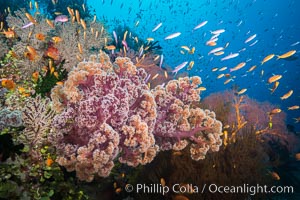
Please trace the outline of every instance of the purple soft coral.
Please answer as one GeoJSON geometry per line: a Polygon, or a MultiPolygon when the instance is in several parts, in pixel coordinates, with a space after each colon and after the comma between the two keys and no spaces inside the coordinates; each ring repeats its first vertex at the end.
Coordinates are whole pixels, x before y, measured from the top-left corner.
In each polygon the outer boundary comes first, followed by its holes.
{"type": "Polygon", "coordinates": [[[88,62],[82,62],[69,73],[68,79],[63,86],[56,86],[52,91],[53,107],[59,114],[54,118],[52,140],[58,151],[57,162],[71,171],[75,170],[80,180],[92,181],[96,174],[103,177],[108,176],[114,164],[113,160],[117,158],[121,162],[134,167],[140,164],[146,164],[152,161],[160,149],[183,149],[190,141],[192,158],[196,160],[203,158],[209,149],[216,151],[221,143],[219,135],[221,131],[221,123],[215,120],[215,116],[213,112],[192,107],[194,102],[200,101],[198,86],[201,82],[200,77],[187,78],[171,81],[165,87],[159,86],[151,92],[144,81],[147,75],[144,69],[135,67],[130,59],[125,57],[118,57],[112,65],[107,55],[101,52],[96,63],[97,58],[93,55],[88,62]]]}

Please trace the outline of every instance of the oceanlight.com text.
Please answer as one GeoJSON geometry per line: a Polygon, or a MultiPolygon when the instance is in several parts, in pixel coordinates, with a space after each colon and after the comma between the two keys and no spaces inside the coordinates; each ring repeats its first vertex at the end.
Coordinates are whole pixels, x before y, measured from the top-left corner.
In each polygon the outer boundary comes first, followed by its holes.
{"type": "Polygon", "coordinates": [[[251,195],[262,194],[267,194],[294,193],[294,189],[293,186],[271,186],[256,184],[258,185],[253,185],[245,184],[237,186],[228,186],[213,184],[204,184],[200,186],[192,184],[186,184],[183,186],[180,184],[175,184],[171,186],[164,185],[158,184],[137,184],[135,185],[127,184],[125,188],[126,192],[132,192],[148,194],[154,194],[152,193],[161,194],[166,194],[170,192],[177,193],[192,193],[196,194],[198,193],[202,194],[208,192],[214,194],[214,193],[227,194],[231,193],[232,194],[247,194],[251,195]]]}
{"type": "Polygon", "coordinates": [[[295,191],[294,190],[293,186],[276,186],[258,185],[260,184],[254,185],[245,184],[238,186],[224,186],[215,184],[211,184],[209,185],[208,186],[208,191],[211,193],[225,193],[223,194],[230,193],[234,193],[239,194],[246,193],[251,195],[255,195],[261,193],[267,194],[286,193],[292,193],[295,191]]]}

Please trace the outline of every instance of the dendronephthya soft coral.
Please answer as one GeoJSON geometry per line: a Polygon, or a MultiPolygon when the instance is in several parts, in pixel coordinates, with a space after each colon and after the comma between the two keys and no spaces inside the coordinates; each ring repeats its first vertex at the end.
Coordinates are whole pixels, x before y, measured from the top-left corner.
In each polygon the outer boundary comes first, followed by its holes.
{"type": "Polygon", "coordinates": [[[127,57],[118,57],[112,64],[106,54],[100,52],[99,56],[91,56],[89,61],[80,63],[69,74],[67,81],[62,85],[56,86],[52,91],[53,108],[59,113],[54,119],[51,140],[56,147],[58,155],[57,162],[71,171],[75,170],[80,180],[92,181],[95,175],[107,177],[114,165],[116,157],[121,162],[134,167],[140,164],[146,164],[152,161],[160,149],[183,149],[190,141],[192,158],[196,160],[203,158],[209,149],[216,151],[221,143],[219,136],[222,124],[216,120],[213,112],[195,107],[192,103],[200,100],[198,86],[201,82],[199,77],[186,78],[172,81],[164,87],[159,86],[151,92],[146,83],[147,73],[141,68],[137,68],[127,57]]]}

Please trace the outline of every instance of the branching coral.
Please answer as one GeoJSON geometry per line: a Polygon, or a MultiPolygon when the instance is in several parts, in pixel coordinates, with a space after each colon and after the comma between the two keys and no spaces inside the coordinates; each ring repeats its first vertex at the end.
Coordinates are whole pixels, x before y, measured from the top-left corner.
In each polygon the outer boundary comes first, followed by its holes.
{"type": "Polygon", "coordinates": [[[193,107],[192,103],[197,103],[200,99],[200,91],[196,89],[202,80],[198,77],[194,77],[190,78],[186,77],[178,80],[173,80],[168,83],[164,89],[162,86],[157,86],[153,91],[157,105],[157,111],[158,115],[157,122],[155,126],[154,134],[157,142],[163,151],[171,149],[178,150],[185,148],[190,141],[191,145],[190,149],[191,155],[194,160],[204,159],[208,150],[217,151],[222,143],[220,136],[222,130],[222,126],[221,122],[215,119],[215,113],[208,110],[203,110],[197,107],[193,107]]]}
{"type": "Polygon", "coordinates": [[[54,111],[51,110],[50,105],[50,99],[48,98],[42,99],[40,95],[35,98],[28,98],[23,110],[23,114],[22,118],[24,123],[25,129],[22,133],[18,139],[21,143],[28,145],[32,153],[35,153],[37,160],[39,157],[39,149],[48,142],[47,140],[47,136],[50,130],[51,123],[53,119],[54,115],[54,111]]]}
{"type": "Polygon", "coordinates": [[[91,181],[96,173],[100,176],[108,176],[111,170],[114,165],[113,161],[119,153],[119,161],[132,166],[149,163],[154,157],[158,148],[155,144],[154,137],[152,133],[156,118],[156,104],[153,97],[144,81],[146,74],[143,69],[137,69],[128,58],[117,58],[114,64],[110,63],[108,56],[104,53],[100,53],[98,63],[96,57],[92,55],[88,62],[81,62],[74,70],[70,72],[68,79],[63,86],[56,86],[53,90],[51,96],[56,110],[62,113],[55,117],[53,125],[55,129],[52,135],[52,140],[58,151],[57,163],[66,167],[70,171],[76,170],[78,178],[81,180],[91,181]]]}
{"type": "Polygon", "coordinates": [[[21,41],[29,43],[36,48],[41,47],[42,43],[41,40],[37,40],[35,37],[35,34],[40,33],[46,34],[52,30],[54,30],[47,23],[43,15],[39,14],[37,14],[34,16],[37,22],[37,23],[27,28],[22,28],[23,26],[28,24],[30,23],[29,19],[25,16],[26,11],[25,9],[21,9],[16,11],[15,10],[14,14],[10,13],[9,14],[6,19],[9,27],[14,27],[16,34],[20,37],[21,41]]]}
{"type": "Polygon", "coordinates": [[[110,39],[106,31],[103,24],[96,22],[86,21],[86,31],[80,24],[69,22],[65,23],[64,26],[58,27],[56,29],[57,34],[61,37],[62,41],[57,44],[56,46],[61,54],[61,57],[66,60],[64,67],[69,71],[75,66],[78,62],[88,58],[92,50],[97,50],[102,49],[105,44],[105,37],[108,42],[110,39]]]}

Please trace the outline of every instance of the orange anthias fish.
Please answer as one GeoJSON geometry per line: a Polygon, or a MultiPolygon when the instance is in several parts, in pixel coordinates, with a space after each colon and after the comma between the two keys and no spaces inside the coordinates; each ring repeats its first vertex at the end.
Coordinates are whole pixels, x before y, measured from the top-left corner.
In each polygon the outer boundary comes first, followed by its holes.
{"type": "Polygon", "coordinates": [[[278,81],[276,81],[273,86],[274,87],[270,88],[271,92],[272,95],[278,87],[280,82],[278,81]]]}
{"type": "Polygon", "coordinates": [[[245,62],[242,62],[240,63],[236,66],[234,68],[230,68],[230,72],[232,72],[240,69],[244,67],[246,64],[245,62]]]}
{"type": "Polygon", "coordinates": [[[58,49],[52,46],[48,47],[49,48],[45,51],[45,55],[55,60],[59,60],[60,56],[59,58],[59,53],[58,49]]]}
{"type": "Polygon", "coordinates": [[[28,52],[34,55],[38,54],[37,53],[35,49],[31,46],[27,46],[27,50],[30,51],[28,52]]]}
{"type": "Polygon", "coordinates": [[[34,61],[36,57],[36,55],[34,55],[29,52],[25,52],[24,55],[24,56],[30,60],[30,61],[34,61]]]}
{"type": "Polygon", "coordinates": [[[266,62],[272,59],[275,55],[276,54],[269,54],[271,55],[266,56],[261,63],[262,66],[265,62],[266,62]]]}
{"type": "Polygon", "coordinates": [[[45,35],[41,33],[36,33],[38,34],[35,34],[36,39],[40,40],[41,41],[45,41],[46,37],[45,35]]]}
{"type": "Polygon", "coordinates": [[[281,112],[281,109],[277,108],[274,109],[268,114],[271,115],[277,114],[281,112]]]}
{"type": "Polygon", "coordinates": [[[299,109],[299,106],[297,105],[293,105],[295,106],[288,107],[288,110],[295,110],[299,109]]]}
{"type": "Polygon", "coordinates": [[[28,13],[25,13],[25,15],[28,19],[28,20],[34,24],[37,24],[37,22],[33,17],[33,16],[28,13]]]}
{"type": "Polygon", "coordinates": [[[274,172],[271,172],[271,176],[276,180],[279,181],[280,179],[280,175],[279,177],[278,173],[274,172]]]}
{"type": "Polygon", "coordinates": [[[293,94],[293,90],[291,90],[289,91],[281,97],[280,96],[281,100],[284,100],[288,98],[293,94]]]}
{"type": "Polygon", "coordinates": [[[46,166],[50,167],[54,162],[52,158],[48,157],[46,161],[45,162],[46,166]]]}
{"type": "Polygon", "coordinates": [[[55,28],[53,21],[49,20],[50,19],[46,19],[47,24],[52,28],[55,28]]]}
{"type": "Polygon", "coordinates": [[[52,39],[54,42],[56,44],[62,41],[63,41],[63,39],[57,36],[53,36],[55,37],[52,37],[52,39]]]}
{"type": "Polygon", "coordinates": [[[32,74],[32,78],[34,82],[37,82],[39,77],[39,72],[37,71],[32,74]]]}
{"type": "Polygon", "coordinates": [[[105,49],[110,50],[115,50],[117,48],[113,45],[108,45],[110,46],[105,46],[105,49]]]}
{"type": "Polygon", "coordinates": [[[27,51],[26,53],[25,51],[24,56],[30,60],[30,61],[34,61],[37,57],[38,56],[36,51],[33,47],[29,46],[27,46],[28,53],[27,51]]]}
{"type": "Polygon", "coordinates": [[[274,75],[268,79],[268,82],[271,83],[275,82],[282,78],[282,75],[274,75]]]}
{"type": "Polygon", "coordinates": [[[292,50],[288,52],[281,55],[277,55],[277,59],[284,59],[289,57],[295,54],[296,52],[296,50],[292,50]]]}
{"type": "Polygon", "coordinates": [[[206,45],[211,46],[216,46],[217,44],[217,43],[213,41],[210,41],[206,43],[206,45]]]}
{"type": "Polygon", "coordinates": [[[300,159],[300,153],[296,153],[298,154],[295,154],[295,158],[298,162],[300,159]]]}
{"type": "Polygon", "coordinates": [[[6,79],[2,79],[1,83],[2,87],[3,87],[9,90],[14,90],[16,86],[16,85],[13,80],[6,79]]]}
{"type": "Polygon", "coordinates": [[[7,29],[9,30],[2,32],[0,32],[1,33],[5,35],[5,37],[11,39],[11,38],[15,38],[16,36],[16,34],[14,30],[9,28],[7,29]]]}

